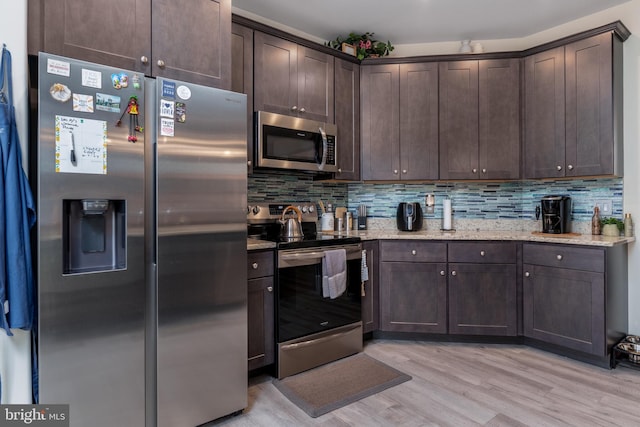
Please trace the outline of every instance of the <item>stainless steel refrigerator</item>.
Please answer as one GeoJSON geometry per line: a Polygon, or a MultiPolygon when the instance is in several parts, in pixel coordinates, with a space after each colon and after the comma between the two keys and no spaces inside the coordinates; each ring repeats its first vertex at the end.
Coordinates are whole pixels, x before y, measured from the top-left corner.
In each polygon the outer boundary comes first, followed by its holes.
{"type": "Polygon", "coordinates": [[[196,426],[247,407],[246,175],[246,95],[165,79],[149,79],[138,73],[41,53],[38,62],[39,112],[37,154],[37,242],[39,402],[70,404],[70,426],[196,426]]]}

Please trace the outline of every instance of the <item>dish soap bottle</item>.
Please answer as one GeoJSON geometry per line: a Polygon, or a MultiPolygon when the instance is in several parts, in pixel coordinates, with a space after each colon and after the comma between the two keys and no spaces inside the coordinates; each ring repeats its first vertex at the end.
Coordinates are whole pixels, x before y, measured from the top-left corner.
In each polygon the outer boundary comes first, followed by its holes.
{"type": "Polygon", "coordinates": [[[633,222],[630,213],[626,213],[624,219],[624,236],[627,237],[632,237],[633,235],[633,222]]]}
{"type": "Polygon", "coordinates": [[[592,217],[592,223],[591,225],[592,235],[600,235],[601,233],[600,216],[599,211],[599,207],[596,205],[594,208],[594,213],[592,217]]]}

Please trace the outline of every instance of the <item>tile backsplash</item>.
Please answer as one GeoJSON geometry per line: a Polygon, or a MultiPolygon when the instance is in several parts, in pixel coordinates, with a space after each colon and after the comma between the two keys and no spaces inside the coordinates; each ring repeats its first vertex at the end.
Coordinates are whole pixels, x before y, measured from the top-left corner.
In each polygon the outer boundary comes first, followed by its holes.
{"type": "Polygon", "coordinates": [[[599,200],[612,201],[612,216],[623,218],[623,178],[602,178],[544,181],[488,182],[455,182],[386,184],[317,182],[312,174],[272,171],[267,172],[256,172],[248,178],[248,202],[279,201],[302,202],[322,200],[335,206],[347,206],[349,210],[355,210],[360,203],[368,206],[368,216],[376,218],[394,218],[398,202],[421,202],[424,208],[424,196],[430,192],[436,196],[435,212],[426,217],[433,219],[442,218],[442,200],[447,196],[451,198],[456,218],[475,220],[481,219],[496,220],[508,219],[525,220],[535,219],[535,208],[542,196],[554,194],[569,195],[572,199],[573,221],[589,221],[593,213],[593,208],[599,200]]]}

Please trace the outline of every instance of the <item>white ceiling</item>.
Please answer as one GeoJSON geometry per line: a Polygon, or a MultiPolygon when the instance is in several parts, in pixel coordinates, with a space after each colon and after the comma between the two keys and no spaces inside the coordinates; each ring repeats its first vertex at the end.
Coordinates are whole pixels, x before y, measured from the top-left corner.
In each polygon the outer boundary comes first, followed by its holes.
{"type": "Polygon", "coordinates": [[[232,0],[234,12],[249,17],[253,14],[310,35],[324,41],[332,40],[339,36],[345,36],[351,33],[375,32],[374,38],[381,41],[391,41],[392,45],[467,40],[493,40],[525,37],[593,13],[624,3],[630,0],[395,0],[314,0],[232,0]]]}

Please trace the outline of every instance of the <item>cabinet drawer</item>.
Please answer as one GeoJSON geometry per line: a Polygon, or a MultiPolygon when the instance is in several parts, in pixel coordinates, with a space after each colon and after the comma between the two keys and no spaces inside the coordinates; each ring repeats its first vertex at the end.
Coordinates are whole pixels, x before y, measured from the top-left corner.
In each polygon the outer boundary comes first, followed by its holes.
{"type": "Polygon", "coordinates": [[[265,252],[249,252],[247,257],[248,263],[247,269],[248,273],[248,279],[267,276],[272,276],[274,273],[274,260],[273,251],[269,251],[265,252]]]}
{"type": "Polygon", "coordinates": [[[544,266],[599,272],[605,272],[605,251],[602,249],[575,247],[567,245],[523,244],[523,263],[544,266]]]}
{"type": "Polygon", "coordinates": [[[517,257],[516,242],[453,242],[448,244],[448,261],[462,263],[493,263],[512,264],[516,263],[517,257]]]}
{"type": "Polygon", "coordinates": [[[381,261],[410,262],[446,262],[447,248],[447,244],[440,242],[410,241],[405,240],[400,241],[384,241],[380,242],[380,253],[381,261]]]}

